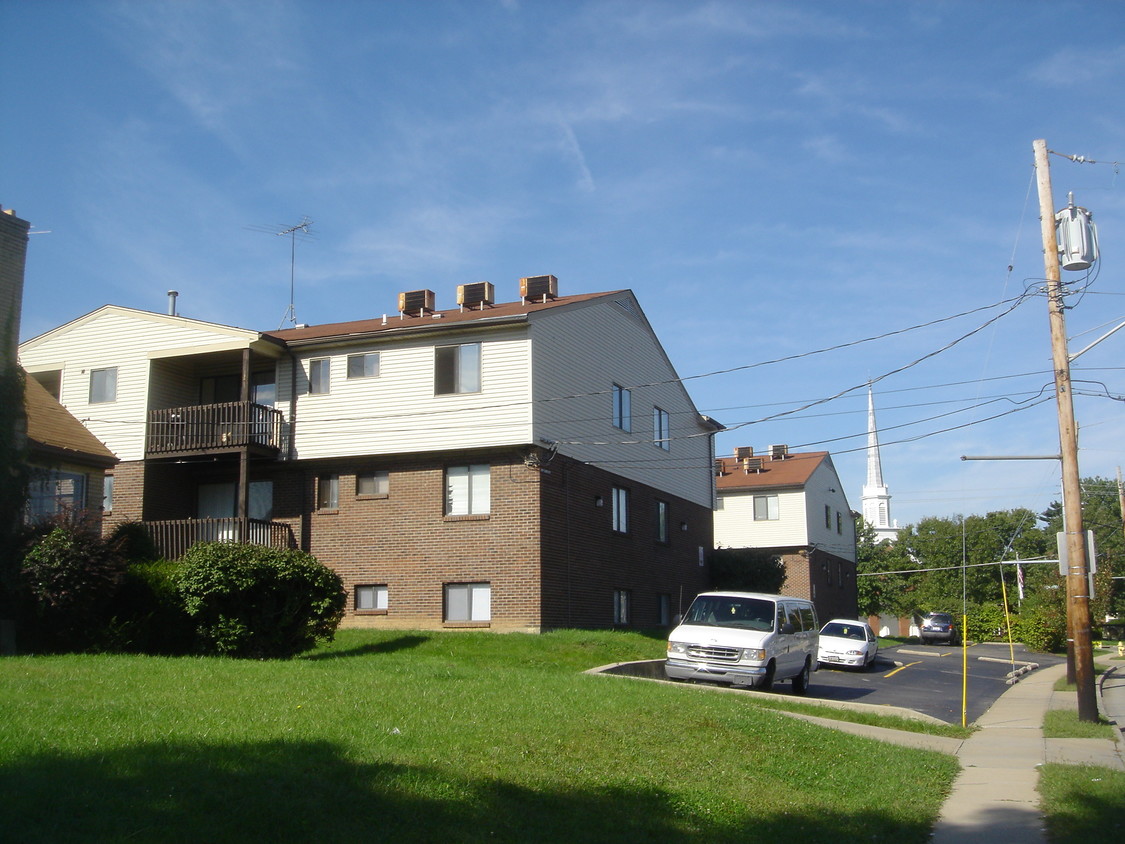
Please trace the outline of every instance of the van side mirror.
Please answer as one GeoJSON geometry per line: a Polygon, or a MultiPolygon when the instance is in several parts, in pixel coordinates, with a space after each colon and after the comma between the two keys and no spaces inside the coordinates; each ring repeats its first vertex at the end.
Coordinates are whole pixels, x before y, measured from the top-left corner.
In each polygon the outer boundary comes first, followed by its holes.
{"type": "Polygon", "coordinates": [[[791,634],[795,632],[795,629],[793,624],[789,622],[785,622],[781,627],[780,633],[785,634],[791,634]]]}

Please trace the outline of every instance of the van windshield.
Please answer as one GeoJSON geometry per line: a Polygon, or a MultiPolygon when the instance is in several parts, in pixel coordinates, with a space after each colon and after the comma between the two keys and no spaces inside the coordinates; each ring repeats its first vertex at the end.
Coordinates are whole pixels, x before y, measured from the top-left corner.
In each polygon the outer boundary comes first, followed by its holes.
{"type": "Polygon", "coordinates": [[[684,618],[683,623],[696,625],[739,628],[761,631],[773,631],[776,605],[768,600],[727,596],[699,596],[693,602],[684,618]]]}

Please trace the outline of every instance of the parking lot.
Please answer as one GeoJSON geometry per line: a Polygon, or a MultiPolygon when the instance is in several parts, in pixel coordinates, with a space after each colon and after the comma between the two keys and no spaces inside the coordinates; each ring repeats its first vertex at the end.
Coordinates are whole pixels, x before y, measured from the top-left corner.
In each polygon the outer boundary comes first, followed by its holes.
{"type": "MultiPolygon", "coordinates": [[[[961,647],[911,644],[880,650],[875,666],[865,671],[823,668],[813,674],[807,698],[854,702],[911,709],[953,724],[961,724],[963,687],[965,692],[966,722],[971,723],[981,716],[1008,687],[1006,677],[1013,670],[1012,655],[1007,644],[972,644],[963,653],[961,647]]],[[[1015,668],[1030,662],[1044,667],[1065,661],[1065,657],[1030,652],[1020,644],[1014,647],[1015,668]]],[[[788,683],[778,685],[777,694],[792,694],[788,683]]]]}

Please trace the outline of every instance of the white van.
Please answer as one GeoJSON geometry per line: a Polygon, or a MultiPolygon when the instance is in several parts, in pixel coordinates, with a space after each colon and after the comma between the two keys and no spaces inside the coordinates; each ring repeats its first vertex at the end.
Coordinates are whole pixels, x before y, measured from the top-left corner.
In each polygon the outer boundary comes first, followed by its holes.
{"type": "Polygon", "coordinates": [[[814,606],[810,600],[777,595],[740,592],[708,592],[697,595],[679,625],[670,634],[667,648],[666,677],[678,680],[700,680],[770,689],[776,680],[792,679],[794,693],[803,694],[808,687],[810,672],[817,670],[819,627],[814,606]]]}

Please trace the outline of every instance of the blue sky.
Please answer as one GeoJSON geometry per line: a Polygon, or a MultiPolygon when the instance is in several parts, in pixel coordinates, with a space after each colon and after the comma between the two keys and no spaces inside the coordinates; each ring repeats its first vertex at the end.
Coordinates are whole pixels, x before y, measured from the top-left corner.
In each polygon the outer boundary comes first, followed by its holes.
{"type": "MultiPolygon", "coordinates": [[[[700,410],[727,425],[717,450],[774,445],[831,450],[853,509],[865,478],[866,380],[873,379],[893,516],[900,522],[1024,506],[1039,510],[1060,497],[1058,465],[1051,461],[961,462],[960,455],[1051,454],[1058,451],[1050,356],[1032,142],[1097,163],[1050,156],[1056,208],[1071,190],[1098,223],[1103,259],[1091,275],[1069,273],[1068,328],[1076,351],[1125,319],[1125,180],[1115,162],[1125,160],[1125,2],[1049,2],[417,2],[109,2],[0,0],[0,43],[6,64],[0,98],[0,202],[32,223],[22,328],[25,339],[109,303],[163,312],[174,287],[181,314],[265,331],[280,327],[289,305],[290,241],[272,233],[310,218],[312,236],[295,244],[295,313],[299,322],[322,323],[394,313],[398,291],[429,288],[450,308],[458,283],[492,281],[502,302],[516,299],[519,277],[552,272],[564,294],[632,288],[700,410]]],[[[1113,477],[1125,458],[1125,330],[1086,353],[1074,365],[1082,474],[1113,477]]]]}

